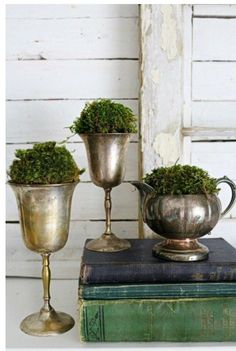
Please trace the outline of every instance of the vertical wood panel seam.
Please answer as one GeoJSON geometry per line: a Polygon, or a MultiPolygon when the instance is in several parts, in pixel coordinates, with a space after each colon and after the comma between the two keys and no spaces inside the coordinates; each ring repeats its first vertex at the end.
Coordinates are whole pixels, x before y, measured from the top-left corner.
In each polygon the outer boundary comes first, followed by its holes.
{"type": "MultiPolygon", "coordinates": [[[[184,73],[183,85],[184,97],[183,124],[184,129],[187,125],[189,128],[192,124],[192,105],[191,107],[192,101],[192,56],[193,34],[193,30],[192,26],[193,22],[193,6],[187,5],[183,5],[184,7],[184,51],[183,55],[184,73]]],[[[183,163],[186,164],[191,163],[191,137],[183,136],[183,163]]]]}
{"type": "MultiPolygon", "coordinates": [[[[139,91],[139,119],[138,124],[139,122],[138,131],[139,129],[138,142],[139,143],[138,150],[139,154],[138,155],[138,176],[140,181],[142,178],[142,167],[143,157],[141,144],[142,140],[141,129],[141,121],[142,117],[141,113],[142,109],[141,100],[141,88],[143,84],[143,73],[142,69],[143,57],[142,34],[142,29],[141,25],[142,17],[142,5],[139,5],[139,48],[140,52],[139,59],[140,84],[139,91]]],[[[138,228],[139,232],[138,234],[140,239],[144,239],[144,224],[142,219],[140,207],[141,201],[140,196],[138,199],[138,228]]]]}

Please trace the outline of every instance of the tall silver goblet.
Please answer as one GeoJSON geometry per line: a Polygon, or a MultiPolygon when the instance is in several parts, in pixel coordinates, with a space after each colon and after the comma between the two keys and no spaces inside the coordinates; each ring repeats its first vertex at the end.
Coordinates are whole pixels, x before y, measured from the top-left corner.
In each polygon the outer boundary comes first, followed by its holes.
{"type": "Polygon", "coordinates": [[[96,134],[80,134],[81,137],[85,144],[87,154],[90,177],[93,183],[98,186],[103,188],[105,192],[105,202],[104,202],[106,218],[106,225],[105,232],[97,239],[92,240],[86,244],[86,248],[93,251],[110,252],[114,252],[124,250],[130,248],[130,243],[126,240],[118,238],[111,230],[111,192],[112,188],[118,186],[123,181],[125,174],[125,167],[126,155],[130,137],[130,133],[112,133],[106,134],[98,133],[96,134]]]}
{"type": "Polygon", "coordinates": [[[69,315],[62,312],[56,312],[50,303],[50,278],[51,276],[49,264],[49,257],[51,253],[60,250],[66,243],[68,238],[72,195],[78,182],[60,184],[40,185],[31,185],[17,184],[8,182],[14,191],[17,201],[23,239],[27,248],[42,255],[42,262],[43,298],[44,302],[43,306],[39,312],[29,315],[22,321],[20,326],[21,330],[28,334],[36,336],[49,336],[63,333],[71,329],[74,325],[74,319],[69,315]]]}

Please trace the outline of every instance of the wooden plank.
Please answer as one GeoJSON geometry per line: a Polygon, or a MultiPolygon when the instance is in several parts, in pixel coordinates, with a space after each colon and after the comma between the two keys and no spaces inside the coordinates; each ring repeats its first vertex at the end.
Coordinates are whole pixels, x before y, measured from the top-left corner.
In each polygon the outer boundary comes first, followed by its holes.
{"type": "Polygon", "coordinates": [[[221,219],[211,233],[212,234],[208,237],[211,238],[221,237],[223,238],[229,242],[232,246],[236,248],[236,237],[235,233],[236,223],[236,218],[232,219],[221,219]]]}
{"type": "MultiPolygon", "coordinates": [[[[183,5],[183,18],[184,22],[183,31],[183,101],[183,127],[190,127],[191,125],[192,113],[191,109],[192,91],[192,84],[191,80],[192,80],[192,5],[183,5]]],[[[183,164],[189,163],[191,155],[191,137],[183,137],[182,142],[182,154],[181,160],[183,164]]]]}
{"type": "Polygon", "coordinates": [[[142,168],[141,172],[144,174],[152,170],[154,166],[173,164],[182,154],[182,148],[180,128],[182,127],[183,92],[182,81],[183,72],[182,59],[182,53],[178,48],[182,47],[183,29],[182,5],[161,5],[153,4],[151,5],[141,4],[141,37],[142,55],[141,72],[142,76],[140,101],[142,118],[140,131],[141,135],[142,168]]]}
{"type": "Polygon", "coordinates": [[[187,136],[184,136],[183,139],[183,151],[182,160],[181,164],[189,164],[191,160],[191,141],[192,143],[191,137],[187,136]]]}
{"type": "Polygon", "coordinates": [[[212,128],[213,125],[216,128],[236,128],[236,102],[215,102],[192,102],[192,125],[200,127],[207,127],[212,128]]]}
{"type": "MultiPolygon", "coordinates": [[[[103,233],[105,224],[104,222],[78,221],[71,221],[70,226],[70,231],[66,245],[62,250],[52,254],[51,259],[52,263],[52,267],[55,267],[55,272],[53,268],[53,278],[65,278],[78,279],[80,260],[84,243],[89,238],[96,238],[103,233]]],[[[20,224],[6,224],[6,274],[9,276],[27,276],[40,277],[41,273],[40,264],[41,256],[27,249],[24,244],[22,238],[20,224]]],[[[112,223],[113,232],[117,234],[120,238],[138,238],[138,221],[130,222],[120,221],[112,223]]]]}
{"type": "Polygon", "coordinates": [[[200,127],[193,127],[189,128],[183,128],[181,133],[185,136],[190,136],[194,140],[235,140],[236,138],[236,128],[220,128],[200,127]]]}
{"type": "MultiPolygon", "coordinates": [[[[181,133],[183,109],[183,88],[182,84],[183,76],[183,55],[182,51],[183,43],[183,12],[182,5],[178,5],[142,4],[140,15],[141,37],[141,50],[142,54],[141,67],[140,112],[142,117],[140,127],[141,160],[140,167],[140,176],[144,175],[155,167],[173,164],[177,159],[182,157],[182,137],[181,133]]],[[[140,237],[144,237],[149,232],[140,219],[140,237]]]]}
{"type": "Polygon", "coordinates": [[[194,16],[207,16],[226,17],[231,17],[236,16],[236,5],[225,4],[214,5],[216,4],[210,4],[208,5],[194,5],[194,16]]]}
{"type": "MultiPolygon", "coordinates": [[[[127,154],[127,162],[125,179],[126,181],[137,180],[138,178],[138,143],[130,143],[127,154]]],[[[67,144],[66,146],[72,153],[72,154],[80,168],[86,168],[87,171],[81,176],[81,181],[90,181],[89,171],[88,168],[87,157],[85,147],[83,143],[76,143],[72,144],[67,144]]],[[[7,170],[15,157],[14,154],[16,149],[25,149],[33,146],[30,144],[10,144],[12,145],[7,145],[6,150],[6,164],[7,170]]]]}
{"type": "Polygon", "coordinates": [[[192,145],[192,163],[196,164],[196,163],[204,165],[203,169],[204,168],[208,169],[211,174],[216,177],[220,177],[226,174],[229,178],[236,179],[236,142],[193,142],[192,145]]]}
{"type": "MultiPolygon", "coordinates": [[[[235,183],[236,179],[236,142],[202,142],[200,143],[196,142],[192,144],[192,148],[191,163],[202,168],[207,170],[211,176],[219,178],[225,175],[232,179],[235,183]]],[[[230,188],[226,185],[220,185],[221,191],[219,194],[220,199],[222,200],[222,204],[223,208],[225,208],[230,198],[230,188]]],[[[234,206],[232,210],[225,217],[232,217],[236,218],[236,206],[234,206]]]]}
{"type": "Polygon", "coordinates": [[[192,98],[194,100],[200,100],[205,101],[209,100],[216,101],[225,101],[236,100],[236,62],[193,62],[192,83],[192,89],[193,93],[192,98]]]}
{"type": "MultiPolygon", "coordinates": [[[[104,219],[104,193],[103,189],[96,186],[92,183],[80,183],[76,188],[73,198],[72,204],[71,219],[74,220],[97,220],[104,219]]],[[[112,219],[138,219],[138,193],[130,183],[124,183],[112,189],[112,219]]],[[[6,201],[7,205],[6,212],[6,221],[18,221],[18,214],[15,196],[9,185],[7,185],[6,196],[6,201]]]]}
{"type": "Polygon", "coordinates": [[[72,59],[127,58],[139,58],[138,21],[136,18],[110,18],[108,19],[72,19],[50,20],[48,21],[31,19],[22,21],[21,19],[11,20],[7,20],[6,27],[7,39],[6,56],[8,60],[36,60],[45,59],[49,60],[54,59],[72,59]]]}
{"type": "Polygon", "coordinates": [[[139,92],[139,83],[138,79],[139,73],[139,65],[137,61],[130,61],[116,60],[108,61],[104,60],[78,61],[74,60],[66,61],[7,61],[7,80],[6,95],[7,99],[52,99],[59,98],[64,99],[68,98],[81,99],[89,99],[105,97],[108,98],[138,98],[139,92]]]}
{"type": "Polygon", "coordinates": [[[184,34],[183,43],[183,65],[184,69],[183,74],[183,97],[184,101],[183,110],[183,123],[184,127],[191,127],[191,92],[192,86],[191,82],[192,68],[192,5],[186,5],[183,7],[184,13],[184,25],[183,36],[184,34]]]}
{"type": "Polygon", "coordinates": [[[232,60],[236,60],[236,18],[232,19],[198,18],[193,18],[193,60],[199,60],[203,61],[208,60],[225,60],[227,61],[232,60]]]}
{"type": "Polygon", "coordinates": [[[89,5],[83,4],[55,4],[51,5],[47,4],[23,4],[19,5],[13,4],[15,5],[6,5],[6,12],[7,18],[19,18],[23,19],[28,18],[42,18],[46,19],[57,18],[74,18],[91,17],[95,18],[118,17],[138,17],[138,5],[114,4],[101,4],[97,5],[93,4],[89,5]]]}
{"type": "MultiPolygon", "coordinates": [[[[9,143],[21,143],[52,140],[61,141],[70,135],[70,131],[65,127],[69,127],[77,116],[79,116],[87,101],[81,100],[63,100],[59,101],[53,100],[47,100],[45,101],[8,101],[6,104],[6,141],[9,143]]],[[[138,117],[138,100],[120,100],[122,101],[117,101],[131,108],[138,117]]],[[[71,139],[72,142],[82,140],[77,136],[71,139]]],[[[137,140],[137,136],[135,136],[131,139],[137,140]]]]}

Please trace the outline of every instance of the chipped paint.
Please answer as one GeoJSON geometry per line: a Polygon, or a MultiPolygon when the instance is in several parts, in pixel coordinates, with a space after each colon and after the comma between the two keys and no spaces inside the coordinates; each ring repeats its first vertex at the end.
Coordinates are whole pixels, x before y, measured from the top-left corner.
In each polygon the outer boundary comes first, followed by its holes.
{"type": "Polygon", "coordinates": [[[161,28],[161,48],[166,52],[168,60],[173,60],[178,54],[177,24],[172,5],[162,5],[161,7],[162,19],[163,20],[161,28]]]}
{"type": "MultiPolygon", "coordinates": [[[[183,16],[182,5],[163,5],[153,4],[151,5],[141,4],[141,14],[140,18],[141,22],[141,81],[140,104],[141,119],[140,128],[141,159],[140,162],[140,178],[154,168],[175,163],[178,158],[182,155],[182,135],[181,131],[182,121],[183,100],[182,95],[182,64],[183,16]]],[[[158,237],[148,229],[148,227],[140,222],[139,229],[142,237],[158,237]]],[[[182,160],[180,157],[180,164],[182,160]]]]}
{"type": "Polygon", "coordinates": [[[180,145],[179,135],[180,131],[178,127],[173,135],[173,133],[167,133],[163,132],[158,134],[155,139],[153,145],[154,150],[160,157],[162,161],[162,165],[165,166],[169,166],[174,164],[181,156],[180,145]]]}
{"type": "Polygon", "coordinates": [[[154,69],[152,70],[151,71],[151,75],[152,81],[156,84],[158,84],[160,76],[159,70],[158,69],[154,69]]]}
{"type": "MultiPolygon", "coordinates": [[[[150,5],[146,5],[145,12],[145,16],[143,17],[142,26],[142,33],[145,35],[150,35],[151,33],[151,28],[152,20],[151,22],[152,10],[152,6],[150,5]]],[[[142,12],[142,7],[141,10],[142,12]]],[[[142,18],[142,13],[141,16],[142,18]]]]}

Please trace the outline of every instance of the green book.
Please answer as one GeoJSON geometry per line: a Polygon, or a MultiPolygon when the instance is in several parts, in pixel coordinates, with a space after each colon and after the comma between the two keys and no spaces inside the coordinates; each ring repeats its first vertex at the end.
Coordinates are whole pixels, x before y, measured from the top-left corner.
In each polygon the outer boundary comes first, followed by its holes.
{"type": "Polygon", "coordinates": [[[94,285],[80,285],[79,290],[79,297],[88,300],[104,300],[127,299],[133,299],[138,298],[142,299],[159,298],[172,298],[203,297],[216,297],[220,296],[225,297],[229,296],[236,297],[236,282],[227,282],[215,283],[207,282],[205,283],[184,283],[168,284],[164,283],[158,284],[136,284],[124,285],[116,284],[104,285],[100,284],[94,285]]]}
{"type": "Polygon", "coordinates": [[[197,342],[210,341],[236,341],[236,297],[218,297],[214,298],[154,299],[93,300],[89,300],[79,299],[80,309],[80,336],[82,341],[91,341],[95,342],[102,341],[168,341],[174,342],[193,341],[197,342]]]}

